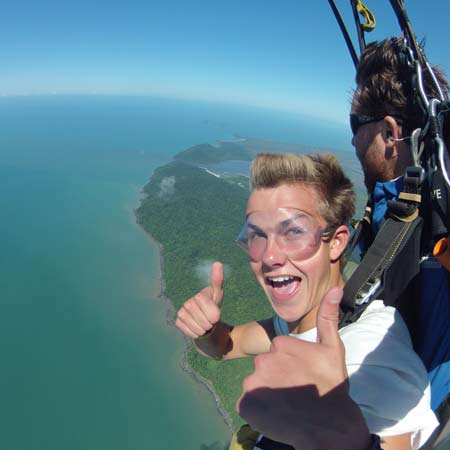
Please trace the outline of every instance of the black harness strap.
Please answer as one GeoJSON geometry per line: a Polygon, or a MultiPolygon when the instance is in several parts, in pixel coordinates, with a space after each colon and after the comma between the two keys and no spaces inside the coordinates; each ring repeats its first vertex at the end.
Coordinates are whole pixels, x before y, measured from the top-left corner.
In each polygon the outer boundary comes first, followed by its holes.
{"type": "MultiPolygon", "coordinates": [[[[339,326],[343,327],[357,320],[374,298],[383,298],[386,305],[398,306],[412,280],[419,274],[420,248],[420,241],[422,225],[422,220],[419,216],[411,222],[403,222],[396,219],[388,218],[383,224],[374,241],[351,277],[347,282],[344,289],[344,296],[342,302],[342,315],[339,326]],[[404,261],[404,264],[398,264],[398,261],[404,261]]],[[[404,317],[410,327],[415,326],[410,317],[404,317]]]]}
{"type": "Polygon", "coordinates": [[[264,436],[256,445],[256,446],[262,450],[296,450],[292,446],[280,442],[274,441],[264,436]]]}
{"type": "Polygon", "coordinates": [[[356,247],[363,241],[367,247],[370,245],[373,239],[371,228],[372,205],[369,200],[365,208],[365,212],[362,219],[353,221],[352,224],[354,231],[348,244],[344,252],[342,257],[344,261],[348,261],[351,257],[356,247]]]}
{"type": "Polygon", "coordinates": [[[388,201],[388,217],[383,223],[373,242],[364,243],[366,247],[370,245],[362,260],[344,287],[344,295],[341,305],[342,314],[339,327],[345,326],[356,321],[375,298],[382,298],[386,306],[396,306],[402,314],[413,336],[416,329],[418,284],[418,275],[420,271],[421,241],[423,220],[418,213],[421,200],[420,192],[424,178],[422,169],[412,165],[406,171],[403,190],[396,201],[388,201]]]}

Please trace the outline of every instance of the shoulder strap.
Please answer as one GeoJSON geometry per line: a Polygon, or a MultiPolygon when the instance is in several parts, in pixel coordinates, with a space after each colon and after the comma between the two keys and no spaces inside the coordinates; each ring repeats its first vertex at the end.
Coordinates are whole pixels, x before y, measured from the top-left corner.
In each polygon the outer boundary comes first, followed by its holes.
{"type": "Polygon", "coordinates": [[[276,336],[288,336],[289,334],[289,330],[287,322],[277,315],[276,314],[273,318],[273,324],[276,336]]]}
{"type": "Polygon", "coordinates": [[[412,332],[415,328],[416,311],[411,312],[412,299],[416,299],[418,295],[409,298],[410,293],[417,294],[417,281],[420,267],[421,238],[422,234],[423,220],[418,213],[418,206],[421,200],[420,191],[423,179],[423,172],[420,168],[413,166],[406,170],[403,190],[399,195],[398,201],[388,201],[388,217],[384,222],[360,263],[346,284],[344,290],[344,296],[341,306],[342,314],[340,322],[340,328],[356,321],[371,302],[376,298],[383,298],[385,304],[398,307],[412,332]]]}
{"type": "Polygon", "coordinates": [[[404,222],[390,218],[386,220],[369,249],[351,277],[347,282],[344,289],[344,296],[341,306],[343,314],[340,321],[340,327],[347,325],[357,320],[372,300],[381,296],[387,305],[397,305],[399,299],[409,284],[419,274],[420,244],[422,221],[421,217],[417,217],[411,222],[404,222]]]}
{"type": "Polygon", "coordinates": [[[356,220],[352,221],[353,233],[347,246],[344,252],[343,256],[344,262],[350,259],[356,247],[363,241],[366,248],[368,248],[372,242],[373,238],[373,234],[371,230],[371,222],[372,212],[373,208],[371,199],[369,199],[366,205],[364,215],[360,220],[356,220]]]}

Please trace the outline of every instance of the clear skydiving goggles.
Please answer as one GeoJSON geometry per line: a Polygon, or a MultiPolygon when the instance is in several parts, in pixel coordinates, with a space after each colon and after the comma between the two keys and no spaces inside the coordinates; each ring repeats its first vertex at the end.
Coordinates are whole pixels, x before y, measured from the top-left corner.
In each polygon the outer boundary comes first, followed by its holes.
{"type": "Polygon", "coordinates": [[[237,242],[253,262],[260,262],[263,258],[268,246],[275,242],[278,249],[292,260],[302,260],[307,259],[314,255],[318,250],[320,246],[322,238],[330,237],[336,229],[329,226],[324,230],[313,217],[304,211],[293,208],[278,208],[278,209],[267,211],[258,211],[250,214],[237,238],[237,242]]]}

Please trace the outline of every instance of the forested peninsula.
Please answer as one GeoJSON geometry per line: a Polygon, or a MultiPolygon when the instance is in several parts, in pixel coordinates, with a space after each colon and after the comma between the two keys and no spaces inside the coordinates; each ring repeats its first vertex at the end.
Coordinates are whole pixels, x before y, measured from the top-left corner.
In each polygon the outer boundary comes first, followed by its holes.
{"type": "MultiPolygon", "coordinates": [[[[211,263],[220,260],[225,266],[224,295],[222,318],[227,323],[238,324],[273,316],[273,312],[262,290],[253,278],[246,256],[234,241],[244,221],[246,202],[249,194],[247,178],[236,174],[216,173],[207,169],[208,164],[215,164],[229,160],[250,161],[258,151],[309,152],[314,149],[302,146],[250,139],[240,139],[235,142],[222,142],[217,145],[203,144],[188,149],[178,154],[173,161],[155,170],[150,180],[143,189],[144,195],[136,212],[137,221],[160,245],[162,268],[162,295],[172,303],[175,313],[181,306],[183,302],[208,284],[211,263]]],[[[241,381],[253,368],[251,359],[224,362],[211,360],[199,356],[189,341],[186,356],[189,368],[212,386],[226,413],[231,420],[230,426],[235,428],[243,422],[235,412],[235,402],[241,392],[241,381]]],[[[349,174],[353,176],[355,184],[360,184],[362,179],[354,162],[344,152],[343,158],[339,158],[349,174]]]]}

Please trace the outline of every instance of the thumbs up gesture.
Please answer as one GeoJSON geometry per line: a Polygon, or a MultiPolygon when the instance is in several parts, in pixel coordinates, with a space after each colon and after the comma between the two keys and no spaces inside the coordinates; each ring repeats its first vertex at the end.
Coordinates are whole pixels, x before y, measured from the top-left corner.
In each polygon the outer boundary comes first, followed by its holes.
{"type": "Polygon", "coordinates": [[[274,338],[269,352],[255,356],[255,371],[243,381],[243,393],[237,403],[237,411],[252,427],[271,439],[292,445],[295,449],[308,450],[323,450],[364,449],[369,447],[369,433],[363,417],[358,407],[349,396],[344,346],[338,332],[339,305],[342,295],[342,288],[332,288],[325,294],[319,309],[317,319],[318,342],[308,342],[285,336],[274,338]]]}
{"type": "Polygon", "coordinates": [[[211,273],[210,285],[205,288],[186,301],[178,312],[175,324],[177,328],[187,336],[196,339],[208,333],[220,319],[221,315],[221,306],[223,299],[223,266],[219,261],[212,264],[211,273]]]}

